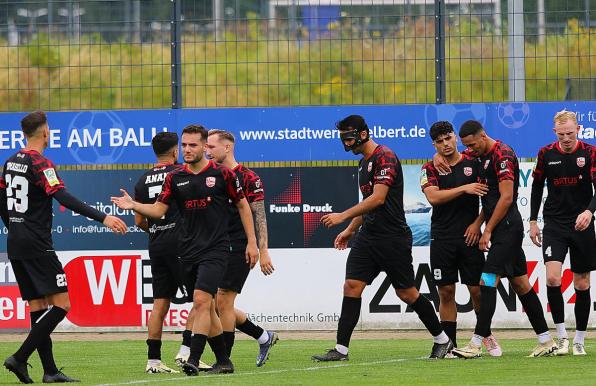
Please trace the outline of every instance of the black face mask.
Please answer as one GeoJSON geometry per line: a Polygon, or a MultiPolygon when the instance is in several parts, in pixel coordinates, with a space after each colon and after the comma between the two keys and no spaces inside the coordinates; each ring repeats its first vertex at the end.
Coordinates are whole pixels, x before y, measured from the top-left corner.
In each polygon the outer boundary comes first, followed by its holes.
{"type": "Polygon", "coordinates": [[[345,151],[348,152],[353,150],[362,144],[368,141],[370,137],[368,133],[368,127],[366,127],[361,130],[341,131],[340,134],[340,138],[344,147],[345,151]],[[360,132],[365,130],[367,131],[367,135],[365,139],[361,139],[360,132]],[[349,146],[345,144],[344,140],[351,140],[355,140],[353,144],[349,146]]]}

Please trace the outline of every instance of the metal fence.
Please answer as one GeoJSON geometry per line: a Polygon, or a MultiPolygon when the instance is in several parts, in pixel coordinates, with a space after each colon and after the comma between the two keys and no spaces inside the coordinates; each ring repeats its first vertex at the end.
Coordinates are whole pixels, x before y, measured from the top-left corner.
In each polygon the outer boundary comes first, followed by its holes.
{"type": "Polygon", "coordinates": [[[591,28],[591,16],[596,7],[596,0],[234,0],[90,0],[14,1],[0,3],[0,107],[1,111],[116,109],[204,107],[485,102],[515,100],[535,101],[594,98],[596,66],[596,27],[591,28]]]}

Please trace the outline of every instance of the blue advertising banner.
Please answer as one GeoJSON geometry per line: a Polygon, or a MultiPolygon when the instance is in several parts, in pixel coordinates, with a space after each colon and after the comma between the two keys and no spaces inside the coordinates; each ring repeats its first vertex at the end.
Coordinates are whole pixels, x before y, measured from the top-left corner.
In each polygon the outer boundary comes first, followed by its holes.
{"type": "MultiPolygon", "coordinates": [[[[255,108],[95,111],[48,113],[51,135],[47,156],[58,164],[107,164],[150,163],[154,161],[149,141],[159,131],[180,131],[186,125],[196,123],[212,128],[226,129],[234,133],[238,141],[237,158],[246,161],[281,161],[348,160],[354,159],[353,154],[344,152],[334,126],[335,122],[350,114],[359,114],[365,117],[374,138],[394,149],[401,159],[429,159],[434,152],[428,133],[430,126],[437,120],[450,120],[457,129],[465,120],[474,119],[482,123],[490,135],[512,146],[520,157],[535,157],[540,147],[554,140],[552,116],[558,111],[565,109],[576,112],[581,126],[579,138],[595,144],[596,108],[593,102],[576,102],[564,101],[543,103],[507,103],[424,105],[255,108]]],[[[25,144],[19,122],[25,113],[0,113],[0,158],[5,159],[25,144]]]]}

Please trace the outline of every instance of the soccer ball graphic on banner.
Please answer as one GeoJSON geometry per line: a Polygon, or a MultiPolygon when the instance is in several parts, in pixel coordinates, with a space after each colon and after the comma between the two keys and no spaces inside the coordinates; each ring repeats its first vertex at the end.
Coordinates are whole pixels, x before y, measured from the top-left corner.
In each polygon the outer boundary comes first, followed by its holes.
{"type": "Polygon", "coordinates": [[[475,120],[484,125],[486,120],[486,108],[485,104],[444,104],[442,105],[427,105],[425,108],[425,121],[427,127],[430,128],[432,124],[438,121],[449,121],[453,126],[456,131],[466,120],[475,120]]]}
{"type": "Polygon", "coordinates": [[[116,162],[123,154],[125,147],[121,146],[110,146],[110,129],[115,128],[124,129],[124,124],[118,115],[113,112],[104,111],[79,112],[69,124],[68,133],[69,152],[78,164],[111,164],[116,162]],[[100,130],[101,135],[96,135],[96,130],[100,130]]]}
{"type": "Polygon", "coordinates": [[[526,103],[508,103],[506,104],[499,104],[497,108],[497,114],[500,121],[504,126],[510,129],[517,129],[522,127],[528,122],[530,114],[530,106],[526,103]]]}

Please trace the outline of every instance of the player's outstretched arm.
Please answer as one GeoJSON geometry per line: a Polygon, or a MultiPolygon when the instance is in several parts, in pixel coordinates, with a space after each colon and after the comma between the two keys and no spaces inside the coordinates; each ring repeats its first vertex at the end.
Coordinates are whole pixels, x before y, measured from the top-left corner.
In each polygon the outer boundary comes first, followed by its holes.
{"type": "Polygon", "coordinates": [[[259,250],[259,261],[261,270],[265,275],[269,275],[273,273],[274,269],[268,250],[268,234],[265,210],[264,201],[260,199],[259,201],[255,201],[249,204],[253,216],[253,220],[255,227],[256,236],[259,250]]]}
{"type": "Polygon", "coordinates": [[[152,218],[158,219],[165,215],[168,209],[168,205],[162,202],[158,201],[152,204],[142,204],[133,200],[128,193],[123,189],[119,189],[123,195],[119,197],[112,196],[110,201],[115,204],[121,209],[129,210],[133,210],[138,213],[144,216],[152,218]]]}
{"type": "Polygon", "coordinates": [[[251,210],[246,198],[243,197],[236,203],[244,230],[247,237],[248,242],[246,250],[246,257],[247,261],[250,265],[251,269],[255,266],[258,259],[258,252],[256,240],[254,223],[253,222],[251,210]]]}
{"type": "Polygon", "coordinates": [[[88,205],[69,193],[66,189],[60,189],[53,194],[53,196],[60,204],[74,212],[102,223],[117,233],[125,234],[127,230],[126,224],[120,219],[114,216],[109,216],[88,205]]]}
{"type": "Polygon", "coordinates": [[[387,195],[389,191],[389,186],[382,184],[375,184],[373,188],[373,193],[368,197],[354,206],[341,213],[332,213],[325,215],[321,218],[321,222],[328,228],[338,225],[350,219],[363,215],[384,204],[387,195]]]}

